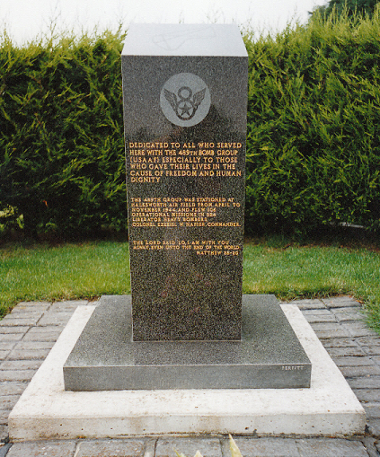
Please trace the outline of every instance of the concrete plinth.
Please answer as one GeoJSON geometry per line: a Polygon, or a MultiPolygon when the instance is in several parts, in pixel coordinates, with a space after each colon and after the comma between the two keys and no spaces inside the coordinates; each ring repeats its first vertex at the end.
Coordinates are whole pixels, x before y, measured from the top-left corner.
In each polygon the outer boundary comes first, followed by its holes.
{"type": "Polygon", "coordinates": [[[143,390],[88,392],[73,392],[64,390],[63,365],[92,313],[94,307],[79,307],[37,373],[9,416],[9,427],[10,439],[14,441],[60,438],[73,439],[78,437],[95,438],[171,434],[227,434],[251,434],[255,432],[260,436],[285,434],[338,436],[364,433],[365,423],[365,412],[343,377],[296,306],[284,305],[283,310],[312,364],[311,388],[301,389],[165,390],[153,391],[143,390]]]}

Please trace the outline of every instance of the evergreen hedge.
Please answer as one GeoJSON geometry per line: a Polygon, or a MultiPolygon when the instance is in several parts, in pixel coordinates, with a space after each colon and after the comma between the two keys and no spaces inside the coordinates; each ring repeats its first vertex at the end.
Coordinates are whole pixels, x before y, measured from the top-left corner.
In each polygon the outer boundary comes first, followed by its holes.
{"type": "Polygon", "coordinates": [[[315,17],[308,25],[289,28],[274,38],[262,38],[255,42],[247,38],[246,43],[250,55],[247,152],[247,226],[252,229],[306,233],[319,227],[344,223],[360,225],[372,230],[380,230],[380,72],[379,68],[380,48],[380,19],[377,15],[371,19],[365,18],[330,17],[327,22],[315,17]]]}
{"type": "MultiPolygon", "coordinates": [[[[247,134],[246,229],[249,234],[266,231],[307,232],[323,225],[344,223],[359,224],[377,232],[380,227],[380,73],[379,69],[380,19],[376,13],[373,18],[330,17],[325,22],[315,14],[307,26],[295,25],[274,36],[262,36],[256,40],[248,31],[244,37],[250,58],[247,134]]],[[[65,37],[60,40],[34,43],[18,48],[5,36],[0,47],[0,210],[9,208],[8,219],[22,215],[25,232],[29,235],[55,233],[66,238],[94,235],[105,229],[120,232],[126,230],[126,209],[120,56],[123,34],[106,32],[97,36],[65,37]]]]}
{"type": "Polygon", "coordinates": [[[32,236],[49,232],[68,238],[97,234],[104,228],[120,231],[126,228],[126,208],[124,151],[120,65],[122,38],[120,33],[114,34],[107,32],[102,35],[91,38],[85,35],[78,40],[66,37],[57,42],[39,43],[20,48],[14,47],[9,40],[5,39],[0,49],[0,126],[0,207],[17,207],[17,214],[22,214],[25,233],[32,236]]]}

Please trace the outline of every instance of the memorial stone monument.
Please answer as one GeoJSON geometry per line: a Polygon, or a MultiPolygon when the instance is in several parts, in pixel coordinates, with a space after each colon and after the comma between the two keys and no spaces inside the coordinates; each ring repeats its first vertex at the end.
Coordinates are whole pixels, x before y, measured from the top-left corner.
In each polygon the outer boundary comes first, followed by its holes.
{"type": "Polygon", "coordinates": [[[248,72],[248,56],[238,27],[234,25],[135,24],[128,31],[122,56],[122,65],[131,275],[132,297],[104,297],[88,323],[64,367],[65,386],[67,390],[270,388],[310,387],[311,364],[274,296],[242,296],[242,261],[245,181],[244,177],[248,72]]]}
{"type": "Polygon", "coordinates": [[[233,25],[136,25],[129,30],[122,55],[122,63],[129,219],[130,255],[132,291],[133,335],[134,341],[191,340],[241,340],[242,267],[244,182],[248,57],[238,27],[233,25]]]}

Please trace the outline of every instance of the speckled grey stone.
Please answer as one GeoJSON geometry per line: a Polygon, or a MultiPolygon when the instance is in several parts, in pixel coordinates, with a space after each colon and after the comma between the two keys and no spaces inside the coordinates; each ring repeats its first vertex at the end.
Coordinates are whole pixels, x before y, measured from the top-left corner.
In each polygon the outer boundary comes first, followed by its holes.
{"type": "Polygon", "coordinates": [[[131,300],[130,296],[104,296],[83,331],[81,336],[64,366],[65,390],[83,391],[141,389],[145,390],[158,389],[297,388],[310,387],[311,364],[285,316],[275,297],[271,295],[243,295],[243,313],[242,342],[228,341],[209,342],[211,341],[140,342],[132,341],[131,300]]]}
{"type": "Polygon", "coordinates": [[[133,339],[139,341],[180,340],[241,340],[242,265],[246,120],[248,64],[248,56],[237,25],[220,24],[134,24],[129,28],[122,56],[122,66],[128,200],[128,215],[133,315],[133,339]]]}

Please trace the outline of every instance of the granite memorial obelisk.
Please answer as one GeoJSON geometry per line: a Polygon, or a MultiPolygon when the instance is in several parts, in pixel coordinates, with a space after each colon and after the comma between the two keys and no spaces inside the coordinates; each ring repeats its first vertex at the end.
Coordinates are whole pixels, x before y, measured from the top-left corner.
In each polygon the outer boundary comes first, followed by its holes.
{"type": "Polygon", "coordinates": [[[248,58],[238,27],[231,25],[216,25],[198,26],[181,24],[177,25],[134,25],[128,32],[122,57],[122,62],[127,174],[133,325],[133,340],[241,340],[242,257],[243,236],[244,186],[248,58]]]}

